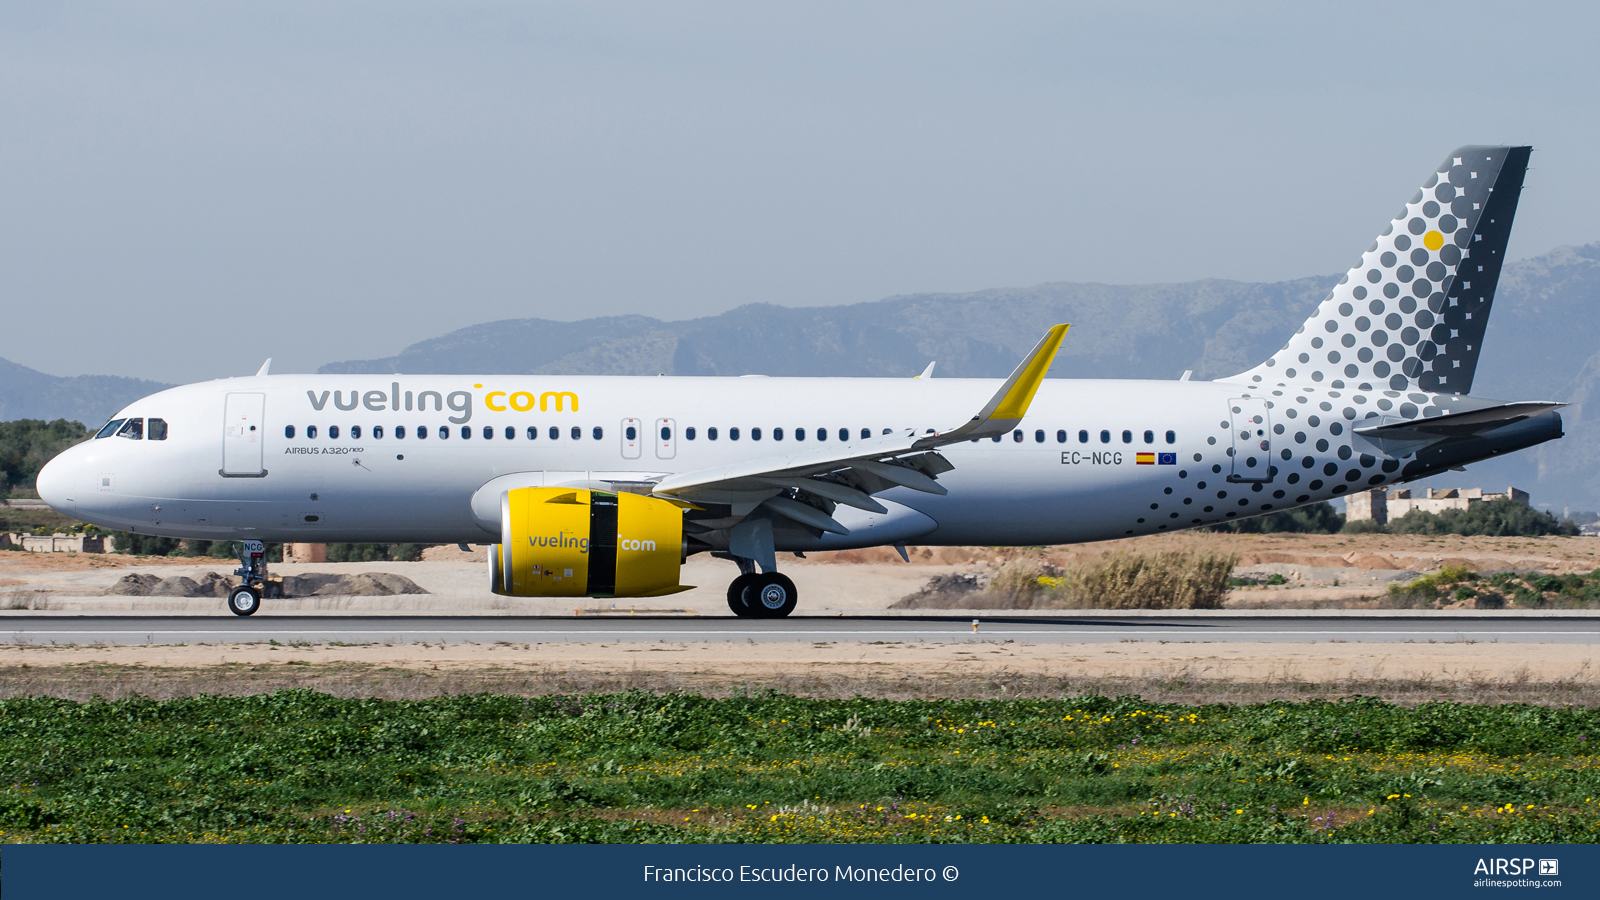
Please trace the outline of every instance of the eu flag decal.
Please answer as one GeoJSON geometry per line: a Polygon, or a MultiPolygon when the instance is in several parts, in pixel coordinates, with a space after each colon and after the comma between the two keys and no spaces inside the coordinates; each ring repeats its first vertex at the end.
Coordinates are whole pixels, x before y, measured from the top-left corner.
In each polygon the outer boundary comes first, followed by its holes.
{"type": "Polygon", "coordinates": [[[1176,453],[1160,453],[1158,461],[1160,465],[1177,465],[1176,453]]]}

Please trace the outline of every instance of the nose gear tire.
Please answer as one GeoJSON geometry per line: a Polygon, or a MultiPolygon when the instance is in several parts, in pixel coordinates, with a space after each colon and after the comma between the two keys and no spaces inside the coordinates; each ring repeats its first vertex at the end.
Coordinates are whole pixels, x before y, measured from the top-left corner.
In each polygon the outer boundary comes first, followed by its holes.
{"type": "Polygon", "coordinates": [[[238,616],[250,616],[260,609],[260,589],[250,586],[242,585],[232,589],[229,594],[227,604],[230,612],[238,616]]]}

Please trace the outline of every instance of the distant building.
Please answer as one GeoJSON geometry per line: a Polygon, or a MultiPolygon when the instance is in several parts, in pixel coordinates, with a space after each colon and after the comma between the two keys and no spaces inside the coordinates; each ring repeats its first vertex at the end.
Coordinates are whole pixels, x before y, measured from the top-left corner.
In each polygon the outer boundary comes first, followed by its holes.
{"type": "Polygon", "coordinates": [[[8,538],[14,548],[32,552],[67,552],[100,553],[107,552],[106,535],[68,534],[37,535],[22,533],[11,533],[8,538]]]}
{"type": "Polygon", "coordinates": [[[1465,510],[1473,503],[1507,499],[1528,506],[1530,497],[1527,492],[1509,486],[1506,492],[1487,492],[1480,488],[1428,488],[1415,496],[1412,489],[1402,488],[1386,491],[1380,488],[1351,495],[1347,499],[1346,521],[1374,520],[1381,525],[1393,518],[1400,518],[1414,510],[1437,514],[1449,509],[1465,510]]]}

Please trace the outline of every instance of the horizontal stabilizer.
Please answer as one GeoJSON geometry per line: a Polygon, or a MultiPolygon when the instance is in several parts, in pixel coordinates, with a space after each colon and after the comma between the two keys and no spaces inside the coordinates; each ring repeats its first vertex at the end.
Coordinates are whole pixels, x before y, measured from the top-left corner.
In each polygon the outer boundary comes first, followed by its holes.
{"type": "Polygon", "coordinates": [[[1434,440],[1446,438],[1475,436],[1534,416],[1551,412],[1569,404],[1547,401],[1525,401],[1508,403],[1464,412],[1355,428],[1355,433],[1370,438],[1396,438],[1404,440],[1434,440]]]}

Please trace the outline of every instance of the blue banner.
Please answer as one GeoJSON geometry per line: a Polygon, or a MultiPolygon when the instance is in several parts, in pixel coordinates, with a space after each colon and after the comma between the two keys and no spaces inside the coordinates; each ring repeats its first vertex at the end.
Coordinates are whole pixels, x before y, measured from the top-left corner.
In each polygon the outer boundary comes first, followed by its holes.
{"type": "Polygon", "coordinates": [[[706,897],[968,896],[1027,891],[1030,896],[1085,896],[1125,898],[1244,898],[1269,895],[1368,900],[1495,896],[1494,892],[1559,891],[1555,896],[1593,897],[1600,888],[1600,849],[1592,845],[1517,846],[1271,845],[868,846],[768,845],[523,846],[353,845],[294,846],[10,845],[0,850],[6,900],[94,900],[215,896],[236,900],[272,900],[300,896],[546,897],[552,893],[607,897],[706,897]]]}

